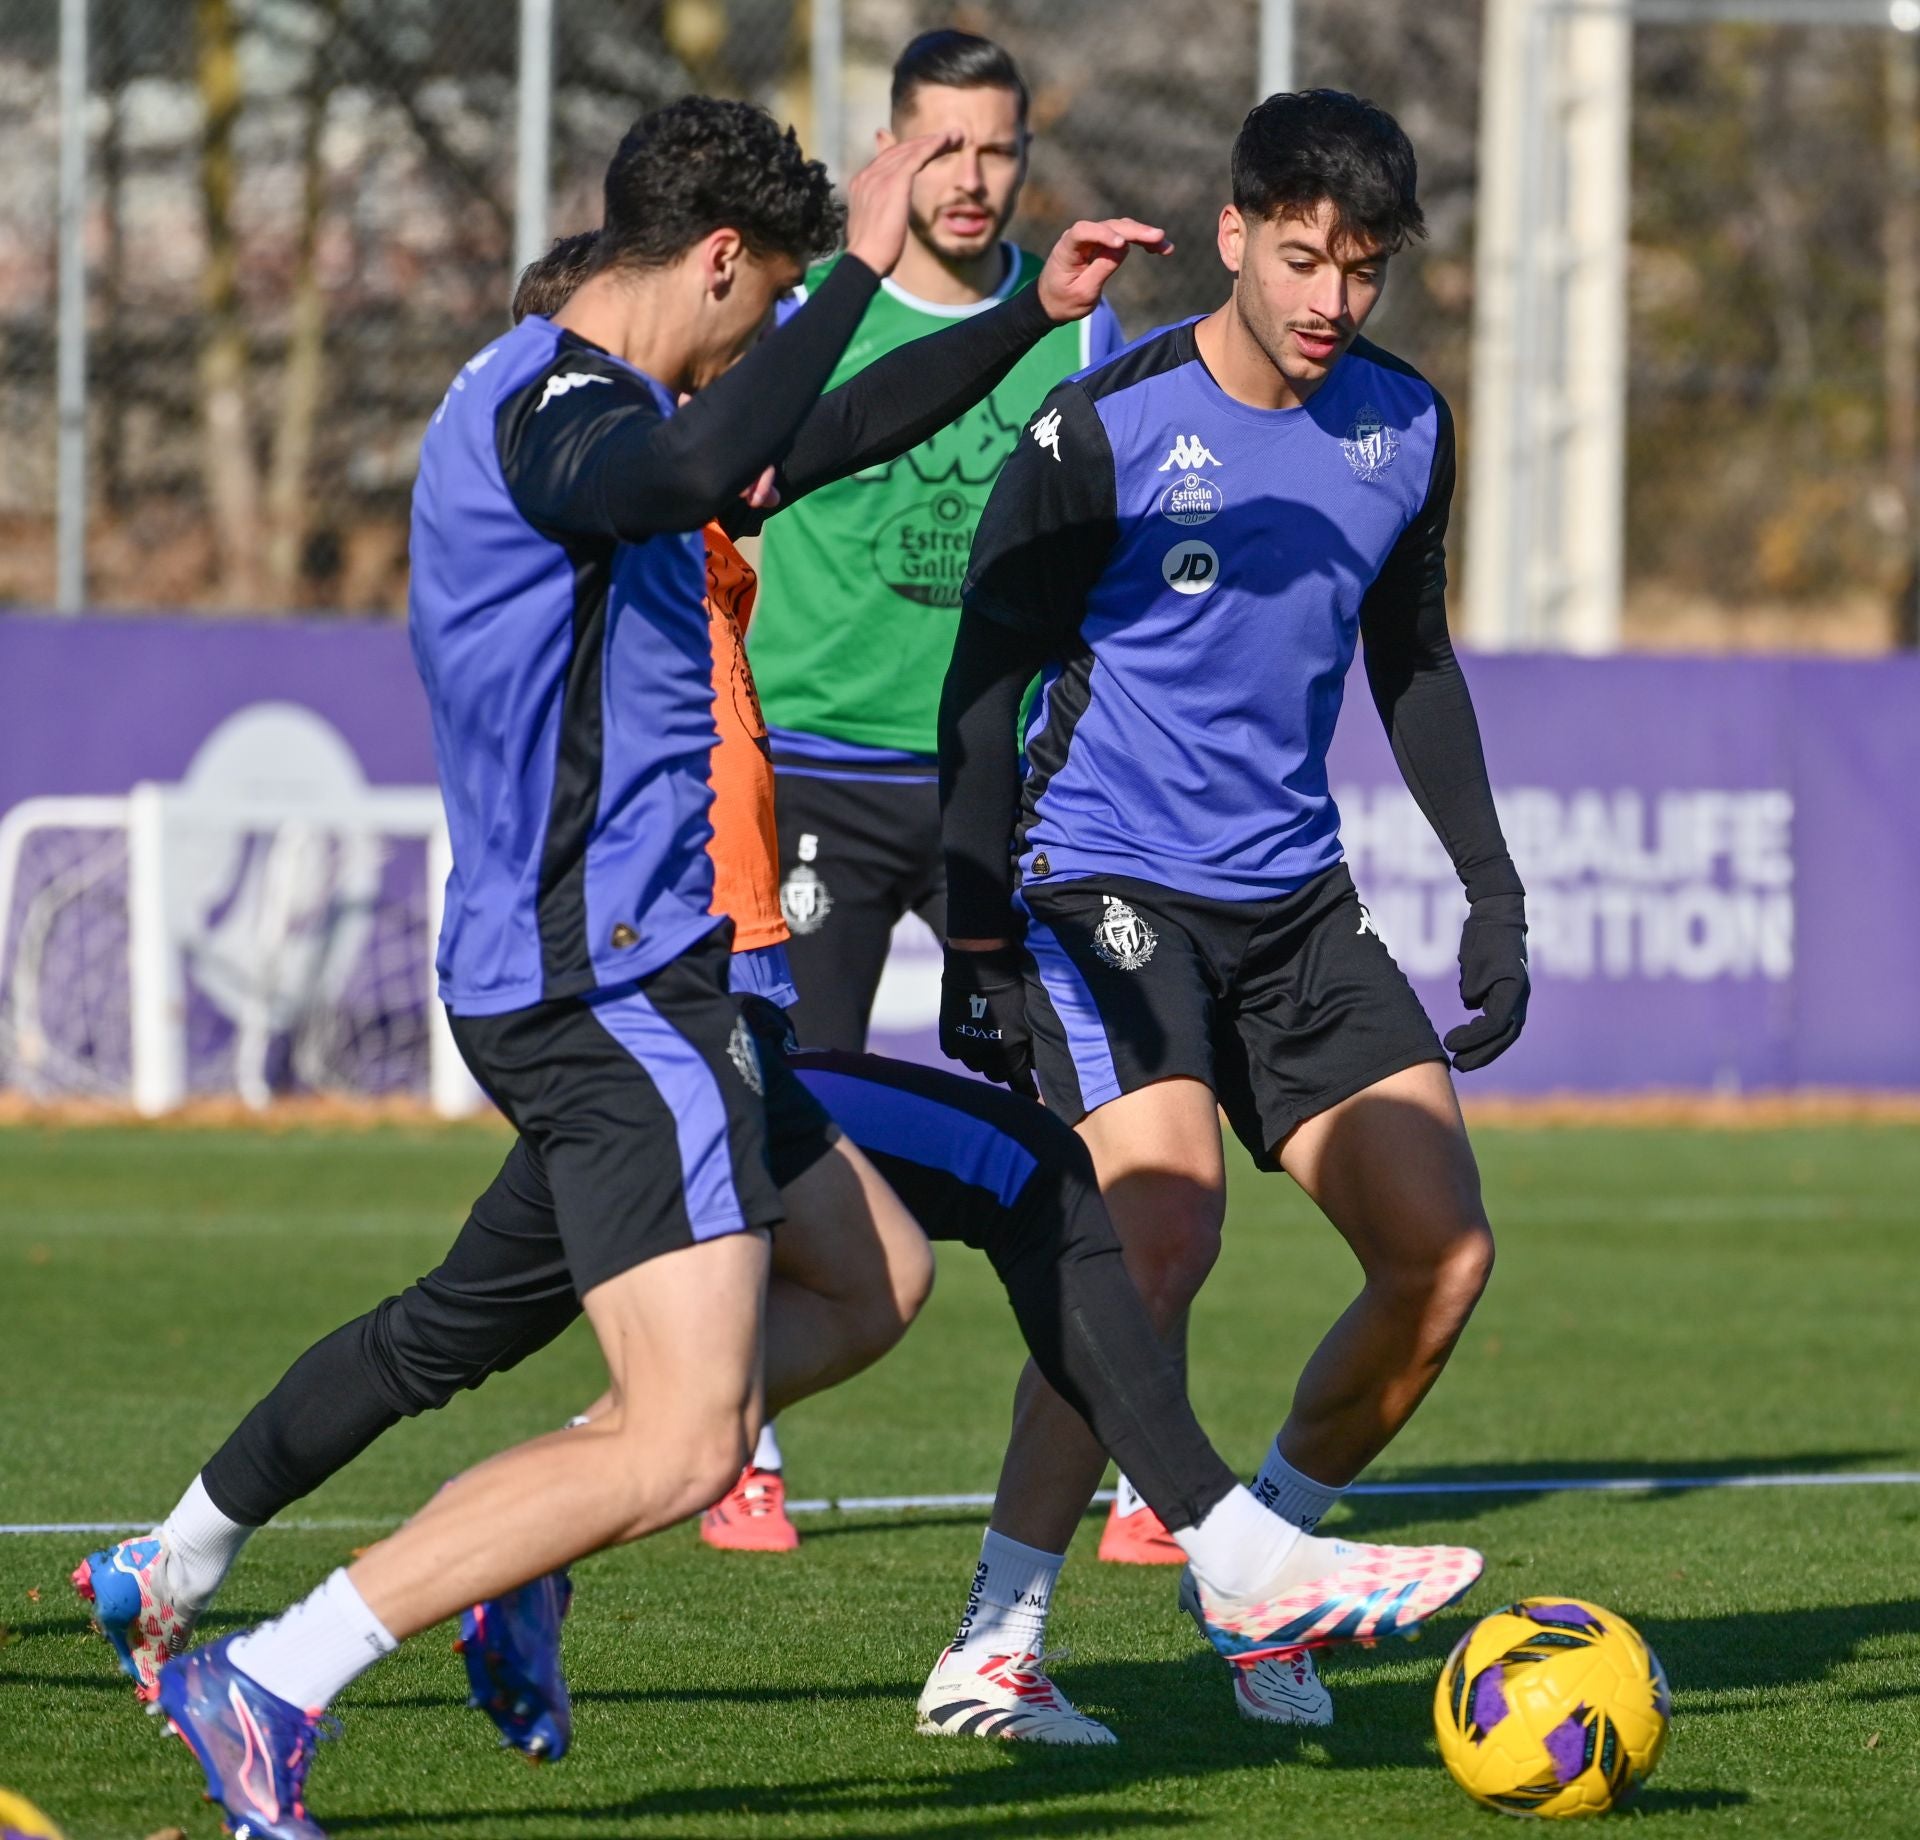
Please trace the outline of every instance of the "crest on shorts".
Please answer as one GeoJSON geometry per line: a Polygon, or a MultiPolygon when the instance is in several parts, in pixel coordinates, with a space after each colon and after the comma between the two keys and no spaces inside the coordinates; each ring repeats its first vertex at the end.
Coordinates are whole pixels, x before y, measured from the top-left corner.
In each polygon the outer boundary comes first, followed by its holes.
{"type": "Polygon", "coordinates": [[[1127,971],[1138,970],[1150,960],[1157,945],[1157,934],[1148,921],[1125,901],[1111,896],[1102,896],[1103,915],[1093,934],[1093,949],[1102,962],[1114,968],[1127,971]]]}
{"type": "Polygon", "coordinates": [[[809,935],[819,930],[833,907],[833,899],[823,879],[811,865],[803,862],[795,866],[781,886],[780,901],[783,915],[791,931],[797,935],[809,935]]]}
{"type": "Polygon", "coordinates": [[[1362,404],[1341,446],[1357,478],[1364,482],[1377,481],[1396,458],[1400,449],[1399,437],[1371,404],[1362,404]]]}
{"type": "Polygon", "coordinates": [[[727,1047],[728,1057],[744,1082],[755,1095],[765,1097],[765,1079],[757,1044],[744,1017],[737,1016],[727,1047]]]}

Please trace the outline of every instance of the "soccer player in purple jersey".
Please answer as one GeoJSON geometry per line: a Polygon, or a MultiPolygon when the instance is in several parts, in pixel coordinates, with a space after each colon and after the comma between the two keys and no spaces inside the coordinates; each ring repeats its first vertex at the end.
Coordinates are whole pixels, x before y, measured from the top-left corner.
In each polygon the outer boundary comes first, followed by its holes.
{"type": "MultiPolygon", "coordinates": [[[[1236,141],[1218,245],[1233,288],[1215,313],[1153,333],[1053,392],[1000,477],[975,540],[939,730],[949,901],[942,1035],[948,1052],[988,1076],[1039,1091],[1088,1142],[1135,1277],[1165,1335],[1181,1338],[1188,1306],[1217,1258],[1226,1202],[1220,1111],[1261,1168],[1290,1173],[1350,1244],[1363,1287],[1309,1359],[1254,1491],[1293,1522],[1312,1528],[1401,1428],[1437,1377],[1490,1275],[1494,1246],[1449,1070],[1482,1067],[1518,1037],[1528,998],[1523,889],[1499,829],[1468,689],[1447,637],[1444,541],[1456,468],[1450,411],[1418,371],[1361,337],[1397,250],[1423,231],[1412,146],[1391,116],[1347,94],[1317,91],[1273,96],[1250,113],[1236,141]],[[1374,700],[1410,789],[1450,853],[1469,902],[1460,955],[1462,1001],[1483,1013],[1440,1040],[1357,895],[1343,859],[1325,757],[1358,641],[1374,700]],[[1027,726],[1024,781],[1013,731],[1024,686],[1044,682],[1027,726]]],[[[1019,1618],[1021,1597],[1043,1597],[1103,1467],[1084,1430],[1029,1369],[1022,1382],[972,1617],[1019,1618]]],[[[1326,1724],[1332,1704],[1302,1655],[1234,1672],[1239,1709],[1258,1720],[1326,1724]]],[[[1144,1515],[1123,1483],[1109,1536],[1144,1515]]]]}

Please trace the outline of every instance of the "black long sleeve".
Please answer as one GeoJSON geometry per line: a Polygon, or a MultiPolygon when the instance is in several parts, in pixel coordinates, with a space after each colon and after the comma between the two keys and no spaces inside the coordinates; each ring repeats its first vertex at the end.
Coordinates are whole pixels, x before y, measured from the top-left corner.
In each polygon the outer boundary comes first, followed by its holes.
{"type": "Polygon", "coordinates": [[[1455,481],[1455,450],[1451,416],[1443,401],[1439,406],[1441,424],[1426,504],[1402,537],[1363,602],[1360,615],[1369,685],[1397,762],[1412,795],[1447,850],[1470,900],[1524,892],[1499,825],[1472,700],[1447,629],[1445,539],[1455,481]]]}
{"type": "Polygon", "coordinates": [[[950,939],[1007,938],[1012,928],[1013,867],[1010,846],[1022,795],[1017,721],[1022,694],[1046,660],[1045,644],[973,609],[964,609],[937,716],[942,837],[948,887],[947,934],[950,939]]]}
{"type": "Polygon", "coordinates": [[[501,465],[517,505],[534,526],[559,536],[638,542],[658,532],[695,530],[725,510],[765,466],[785,452],[812,408],[879,284],[874,270],[846,255],[802,310],[672,416],[662,416],[648,391],[624,366],[584,341],[564,342],[554,364],[502,404],[495,431],[501,465]]]}
{"type": "Polygon", "coordinates": [[[948,938],[1004,938],[1014,931],[1012,842],[1022,791],[1017,717],[1023,691],[1043,666],[1083,650],[1079,629],[1089,591],[1104,569],[1118,533],[1114,457],[1105,429],[1086,392],[1071,380],[1055,388],[1000,473],[974,538],[955,649],[943,689],[938,720],[943,847],[946,861],[948,938]]]}
{"type": "Polygon", "coordinates": [[[822,396],[804,420],[778,475],[783,504],[863,469],[895,458],[926,440],[985,398],[1053,325],[1032,284],[995,307],[891,351],[844,384],[822,396]]]}

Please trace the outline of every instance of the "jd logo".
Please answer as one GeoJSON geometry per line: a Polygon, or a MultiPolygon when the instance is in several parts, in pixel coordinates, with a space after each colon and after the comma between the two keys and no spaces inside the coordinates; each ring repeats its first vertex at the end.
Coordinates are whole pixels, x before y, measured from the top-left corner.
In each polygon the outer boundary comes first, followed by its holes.
{"type": "Polygon", "coordinates": [[[1207,591],[1216,584],[1219,574],[1219,557],[1210,544],[1191,538],[1177,545],[1166,553],[1162,566],[1163,578],[1174,591],[1187,595],[1197,595],[1207,591]]]}

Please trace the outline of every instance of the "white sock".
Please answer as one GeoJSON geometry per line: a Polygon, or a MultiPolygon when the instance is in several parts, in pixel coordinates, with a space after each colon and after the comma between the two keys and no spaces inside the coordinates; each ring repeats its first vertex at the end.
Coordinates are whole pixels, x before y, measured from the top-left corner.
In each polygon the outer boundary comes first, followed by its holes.
{"type": "Polygon", "coordinates": [[[1135,1513],[1148,1506],[1125,1474],[1121,1473],[1117,1478],[1116,1495],[1113,1512],[1122,1519],[1135,1513]]]}
{"type": "Polygon", "coordinates": [[[773,1421],[769,1419],[761,1428],[751,1463],[754,1469],[778,1472],[782,1469],[783,1460],[773,1421]]]}
{"type": "Polygon", "coordinates": [[[1251,1487],[1255,1495],[1265,1505],[1306,1532],[1313,1533],[1329,1510],[1345,1495],[1347,1485],[1332,1485],[1319,1482],[1293,1467],[1282,1453],[1276,1436],[1251,1487]]]}
{"type": "Polygon", "coordinates": [[[321,1711],[355,1678],[396,1647],[396,1640],[367,1606],[344,1569],[337,1569],[319,1588],[279,1618],[237,1638],[227,1653],[235,1665],[266,1689],[303,1711],[321,1711]]]}
{"type": "Polygon", "coordinates": [[[985,1658],[995,1655],[1039,1652],[1043,1649],[1052,1592],[1066,1556],[1033,1548],[990,1530],[984,1536],[980,1559],[951,1653],[985,1658]]]}
{"type": "Polygon", "coordinates": [[[1261,1504],[1247,1488],[1238,1485],[1197,1524],[1171,1535],[1191,1561],[1196,1575],[1213,1590],[1235,1599],[1253,1597],[1265,1587],[1302,1541],[1302,1531],[1261,1504]]]}
{"type": "Polygon", "coordinates": [[[244,1544],[257,1528],[231,1520],[215,1505],[198,1474],[158,1530],[169,1551],[168,1579],[179,1607],[196,1618],[217,1593],[244,1544]]]}

